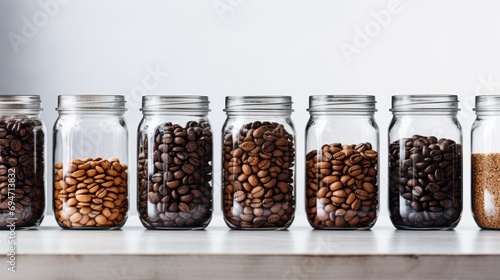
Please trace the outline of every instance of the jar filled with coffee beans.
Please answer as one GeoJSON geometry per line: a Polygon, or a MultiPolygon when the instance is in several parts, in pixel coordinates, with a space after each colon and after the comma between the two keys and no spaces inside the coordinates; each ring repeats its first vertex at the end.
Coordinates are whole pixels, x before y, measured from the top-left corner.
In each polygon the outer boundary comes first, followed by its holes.
{"type": "Polygon", "coordinates": [[[317,229],[369,229],[375,224],[378,212],[379,200],[378,154],[379,148],[379,130],[374,118],[376,100],[374,96],[360,95],[324,95],[322,96],[310,96],[309,107],[310,118],[306,130],[305,184],[306,204],[306,212],[310,225],[317,229]]]}
{"type": "Polygon", "coordinates": [[[222,200],[224,220],[231,229],[285,229],[289,227],[294,219],[295,203],[295,138],[293,124],[291,120],[292,106],[291,96],[228,96],[226,100],[226,109],[227,119],[222,130],[223,145],[222,150],[222,187],[223,196],[222,200]]]}
{"type": "Polygon", "coordinates": [[[456,95],[398,95],[392,97],[392,109],[393,117],[389,130],[389,158],[388,162],[389,180],[389,208],[391,221],[398,229],[452,229],[458,224],[461,216],[463,204],[462,197],[463,193],[462,178],[462,135],[460,123],[457,118],[458,106],[458,99],[456,95]]]}
{"type": "Polygon", "coordinates": [[[472,169],[471,178],[472,211],[476,224],[483,229],[500,229],[500,142],[494,140],[497,135],[500,135],[500,96],[489,95],[487,96],[477,96],[475,109],[477,117],[472,126],[471,143],[472,148],[471,165],[472,169]]]}
{"type": "Polygon", "coordinates": [[[38,227],[44,218],[45,206],[45,128],[40,118],[42,110],[40,96],[4,95],[0,97],[0,229],[26,229],[38,227]]]}
{"type": "Polygon", "coordinates": [[[57,109],[59,116],[54,126],[54,143],[53,158],[54,214],[57,222],[63,229],[117,229],[122,227],[127,219],[129,202],[128,193],[128,131],[124,116],[126,109],[124,96],[118,95],[61,95],[58,99],[58,105],[57,109]]]}
{"type": "Polygon", "coordinates": [[[138,160],[137,164],[138,192],[138,211],[141,222],[147,229],[202,229],[208,226],[212,216],[213,206],[212,172],[213,156],[213,137],[211,127],[208,119],[209,101],[207,96],[177,96],[144,96],[142,111],[144,116],[138,128],[138,160]]]}

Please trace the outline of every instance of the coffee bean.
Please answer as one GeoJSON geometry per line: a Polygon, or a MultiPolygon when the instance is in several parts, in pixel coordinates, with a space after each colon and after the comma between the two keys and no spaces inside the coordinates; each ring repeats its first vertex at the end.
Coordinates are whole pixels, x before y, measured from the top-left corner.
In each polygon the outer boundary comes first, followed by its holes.
{"type": "MultiPolygon", "coordinates": [[[[156,127],[153,135],[146,133],[140,134],[142,139],[139,143],[138,172],[139,184],[138,188],[139,202],[138,208],[141,221],[145,227],[152,229],[185,228],[203,228],[207,226],[211,218],[213,201],[212,186],[212,138],[211,127],[206,120],[200,121],[189,121],[184,126],[167,122],[156,127]],[[159,201],[151,200],[146,194],[154,189],[158,183],[159,201]],[[154,168],[151,180],[148,167],[149,153],[160,155],[154,158],[152,164],[154,168]],[[163,174],[160,181],[154,174],[163,174]],[[163,210],[158,212],[160,203],[163,210]]],[[[242,197],[243,201],[247,197],[242,197]]]]}
{"type": "Polygon", "coordinates": [[[225,219],[229,226],[233,228],[278,228],[287,227],[293,218],[295,206],[295,200],[293,186],[293,167],[295,163],[295,152],[293,138],[285,129],[282,124],[256,121],[244,125],[234,136],[232,131],[226,131],[224,136],[223,177],[223,207],[225,219]],[[249,214],[244,211],[248,208],[253,209],[249,214]]]}
{"type": "Polygon", "coordinates": [[[368,199],[369,194],[366,191],[359,189],[355,191],[355,194],[358,199],[363,201],[368,199]]]}
{"type": "Polygon", "coordinates": [[[413,189],[412,194],[417,197],[419,197],[423,194],[423,190],[422,187],[418,186],[415,186],[413,189]]]}
{"type": "Polygon", "coordinates": [[[440,188],[439,184],[432,182],[431,182],[427,185],[426,189],[428,192],[435,193],[439,191],[440,189],[440,188]]]}
{"type": "Polygon", "coordinates": [[[355,165],[351,167],[348,172],[350,176],[355,177],[361,174],[362,173],[362,169],[361,166],[357,165],[355,165]]]}
{"type": "Polygon", "coordinates": [[[396,227],[407,228],[446,228],[453,227],[458,223],[462,209],[462,164],[461,145],[450,139],[440,139],[417,135],[410,138],[397,140],[389,145],[389,206],[391,214],[391,220],[396,227]],[[451,171],[447,172],[442,169],[449,167],[451,171]],[[405,203],[401,203],[401,198],[404,199],[405,203]]]}
{"type": "MultiPolygon", "coordinates": [[[[120,227],[124,224],[127,217],[128,207],[128,180],[127,165],[123,164],[116,158],[110,158],[106,160],[99,158],[86,158],[82,159],[74,159],[66,163],[56,163],[54,167],[54,211],[58,224],[64,228],[92,228],[96,226],[107,228],[120,227]],[[73,211],[80,211],[74,215],[73,211]],[[68,196],[61,194],[66,193],[68,196]]],[[[148,197],[152,200],[159,200],[160,196],[157,192],[150,192],[148,197]]]]}
{"type": "Polygon", "coordinates": [[[249,141],[242,143],[241,147],[244,151],[248,152],[253,150],[254,148],[255,150],[255,143],[252,141],[249,141]]]}
{"type": "Polygon", "coordinates": [[[377,167],[378,155],[372,148],[371,143],[362,143],[354,145],[344,145],[340,143],[324,144],[321,149],[309,151],[306,156],[306,198],[307,202],[306,209],[309,223],[316,228],[370,228],[375,222],[378,205],[377,167]]]}
{"type": "Polygon", "coordinates": [[[15,219],[16,229],[38,227],[43,218],[45,209],[44,146],[45,136],[44,137],[43,124],[38,120],[30,117],[20,116],[10,117],[0,116],[0,229],[8,229],[11,222],[15,219]]]}
{"type": "Polygon", "coordinates": [[[252,188],[251,194],[252,192],[253,197],[258,198],[263,196],[264,194],[264,189],[261,187],[257,187],[253,189],[252,188]]]}
{"type": "Polygon", "coordinates": [[[16,139],[14,141],[13,139],[10,146],[13,151],[18,152],[22,149],[22,147],[23,143],[20,141],[16,139]]]}

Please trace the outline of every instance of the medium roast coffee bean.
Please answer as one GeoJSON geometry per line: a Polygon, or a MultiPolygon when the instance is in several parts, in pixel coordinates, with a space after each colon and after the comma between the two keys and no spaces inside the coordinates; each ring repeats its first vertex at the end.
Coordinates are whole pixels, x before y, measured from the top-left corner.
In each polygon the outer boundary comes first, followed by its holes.
{"type": "Polygon", "coordinates": [[[54,211],[56,219],[59,225],[64,228],[85,228],[100,227],[107,228],[122,225],[126,220],[128,209],[128,166],[120,163],[119,159],[115,158],[104,159],[100,158],[85,158],[83,159],[74,159],[66,163],[56,163],[54,167],[54,211]]]}
{"type": "Polygon", "coordinates": [[[231,131],[224,132],[223,163],[223,209],[226,222],[232,228],[279,228],[287,226],[293,219],[295,207],[295,201],[293,185],[295,157],[294,137],[284,128],[283,124],[257,121],[245,124],[234,136],[231,131]],[[248,213],[244,211],[248,208],[248,213]]]}
{"type": "Polygon", "coordinates": [[[462,146],[451,139],[415,135],[410,138],[404,139],[391,143],[389,147],[389,207],[393,224],[399,228],[444,228],[453,227],[458,223],[462,210],[462,146]]]}
{"type": "Polygon", "coordinates": [[[212,156],[213,142],[210,124],[205,121],[189,121],[185,126],[169,123],[160,124],[150,136],[146,131],[142,135],[142,142],[139,146],[138,169],[138,209],[141,221],[145,227],[154,229],[169,228],[201,228],[206,226],[211,219],[213,206],[212,181],[212,156]],[[154,162],[148,162],[152,153],[154,162]]]}
{"type": "Polygon", "coordinates": [[[378,153],[372,149],[372,143],[365,143],[346,145],[339,143],[334,143],[324,146],[319,150],[312,150],[306,156],[306,209],[309,223],[315,228],[369,228],[375,223],[378,207],[378,165],[378,153]]]}
{"type": "Polygon", "coordinates": [[[0,229],[7,229],[10,223],[15,221],[16,228],[35,227],[39,225],[43,218],[45,209],[44,152],[44,135],[43,126],[40,121],[24,117],[8,118],[0,117],[0,229]]]}

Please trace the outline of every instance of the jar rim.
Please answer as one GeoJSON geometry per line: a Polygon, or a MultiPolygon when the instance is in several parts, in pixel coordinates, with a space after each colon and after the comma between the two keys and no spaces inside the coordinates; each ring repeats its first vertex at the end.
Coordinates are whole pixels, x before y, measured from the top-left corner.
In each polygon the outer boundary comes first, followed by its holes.
{"type": "Polygon", "coordinates": [[[71,111],[99,111],[103,110],[108,111],[124,112],[127,110],[125,106],[126,102],[124,95],[109,95],[87,94],[67,94],[63,95],[58,95],[58,106],[55,110],[60,112],[71,111]]]}
{"type": "Polygon", "coordinates": [[[476,107],[472,109],[477,113],[488,112],[496,112],[500,111],[500,95],[479,95],[475,97],[475,105],[476,107]]]}
{"type": "Polygon", "coordinates": [[[364,112],[369,113],[373,113],[377,111],[376,106],[377,102],[374,95],[357,95],[340,94],[336,95],[313,95],[309,96],[309,108],[305,109],[311,114],[320,113],[362,113],[364,112]]]}
{"type": "Polygon", "coordinates": [[[291,96],[273,95],[256,95],[254,96],[226,96],[225,101],[226,106],[223,110],[226,114],[231,115],[241,113],[245,113],[249,112],[267,114],[277,115],[290,114],[294,111],[292,108],[292,104],[293,104],[291,96]]]}
{"type": "Polygon", "coordinates": [[[210,102],[208,96],[196,95],[146,95],[142,97],[142,107],[140,110],[145,113],[169,113],[164,110],[168,110],[174,113],[178,113],[187,112],[192,113],[197,112],[206,113],[210,112],[209,106],[210,102]]]}
{"type": "Polygon", "coordinates": [[[405,95],[392,95],[392,108],[389,110],[395,114],[400,113],[406,113],[404,112],[413,113],[426,112],[455,113],[459,111],[458,102],[459,104],[458,96],[453,94],[409,94],[405,95]]]}
{"type": "Polygon", "coordinates": [[[7,95],[0,95],[0,110],[15,111],[21,110],[24,111],[40,112],[43,111],[42,107],[42,103],[40,95],[35,95],[13,94],[7,95]]]}

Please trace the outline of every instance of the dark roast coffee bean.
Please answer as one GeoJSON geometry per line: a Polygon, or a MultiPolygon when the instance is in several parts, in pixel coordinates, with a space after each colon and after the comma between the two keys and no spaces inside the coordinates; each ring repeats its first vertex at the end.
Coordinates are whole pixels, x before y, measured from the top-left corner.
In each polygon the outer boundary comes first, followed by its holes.
{"type": "Polygon", "coordinates": [[[295,207],[295,200],[293,186],[293,173],[295,161],[294,137],[288,133],[282,124],[257,121],[252,123],[245,124],[234,136],[231,130],[224,133],[223,162],[223,208],[225,220],[231,228],[279,228],[288,226],[293,218],[295,207]]]}
{"type": "Polygon", "coordinates": [[[201,228],[206,226],[211,219],[213,199],[212,186],[212,136],[210,124],[205,121],[196,122],[191,120],[184,127],[178,124],[165,123],[157,127],[153,135],[144,134],[139,147],[140,151],[138,162],[138,176],[139,184],[138,191],[139,199],[138,208],[141,221],[146,228],[201,228]],[[148,153],[158,154],[153,163],[154,168],[153,173],[149,173],[148,166],[148,153]],[[154,192],[154,196],[143,195],[154,189],[158,183],[158,191],[154,192]]]}
{"type": "Polygon", "coordinates": [[[35,227],[39,225],[43,219],[45,208],[45,191],[44,170],[45,166],[44,149],[44,134],[41,122],[23,117],[9,118],[0,117],[0,229],[7,229],[9,224],[15,219],[16,228],[35,227]],[[14,204],[8,205],[11,200],[14,204]]]}
{"type": "Polygon", "coordinates": [[[396,141],[390,144],[389,149],[389,206],[391,214],[391,219],[394,225],[399,228],[443,228],[454,227],[459,221],[462,209],[462,146],[451,139],[438,139],[434,137],[415,135],[413,137],[396,141]],[[401,199],[406,202],[401,204],[401,199]]]}

